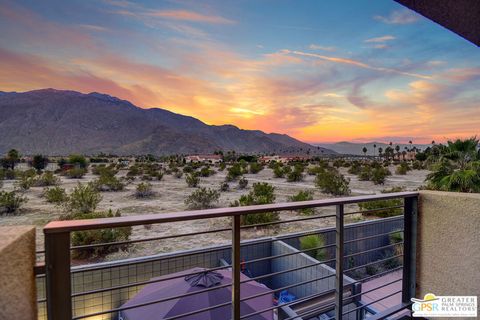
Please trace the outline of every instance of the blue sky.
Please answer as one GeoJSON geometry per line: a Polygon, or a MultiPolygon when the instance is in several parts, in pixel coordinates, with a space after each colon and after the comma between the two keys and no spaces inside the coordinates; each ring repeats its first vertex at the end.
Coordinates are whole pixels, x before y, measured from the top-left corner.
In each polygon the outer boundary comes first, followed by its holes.
{"type": "Polygon", "coordinates": [[[309,142],[388,140],[425,142],[478,134],[479,113],[480,52],[477,47],[448,30],[392,1],[174,1],[146,1],[138,2],[118,0],[88,1],[0,1],[0,91],[23,91],[49,87],[87,92],[98,91],[127,99],[144,108],[159,107],[194,116],[210,124],[231,123],[243,128],[286,133],[309,142]]]}

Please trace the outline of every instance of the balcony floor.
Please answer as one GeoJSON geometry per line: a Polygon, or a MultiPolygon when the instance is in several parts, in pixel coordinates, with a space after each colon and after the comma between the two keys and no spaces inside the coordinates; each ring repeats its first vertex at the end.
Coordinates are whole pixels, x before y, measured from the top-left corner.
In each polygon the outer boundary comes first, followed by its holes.
{"type": "MultiPolygon", "coordinates": [[[[402,289],[402,281],[399,281],[384,287],[367,293],[362,295],[362,301],[367,304],[373,301],[379,300],[383,297],[393,293],[402,289]]],[[[402,278],[402,270],[396,271],[377,278],[375,278],[362,284],[362,291],[368,291],[392,281],[402,278]]],[[[401,303],[401,293],[397,293],[397,294],[382,300],[370,305],[370,307],[380,312],[397,305],[401,303]]]]}

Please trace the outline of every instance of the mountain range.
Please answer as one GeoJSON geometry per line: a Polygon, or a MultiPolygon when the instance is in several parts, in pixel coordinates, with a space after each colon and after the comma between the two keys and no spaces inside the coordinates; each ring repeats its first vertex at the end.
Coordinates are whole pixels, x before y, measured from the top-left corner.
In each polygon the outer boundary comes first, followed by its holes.
{"type": "Polygon", "coordinates": [[[177,114],[164,109],[156,108],[145,109],[140,108],[125,100],[95,92],[87,94],[72,91],[49,89],[42,89],[25,92],[0,92],[0,154],[12,148],[16,148],[23,154],[32,154],[39,153],[51,155],[66,155],[72,153],[94,154],[102,152],[123,155],[144,154],[148,153],[158,155],[177,154],[210,153],[216,150],[233,151],[244,153],[290,153],[335,154],[329,149],[304,143],[285,134],[267,133],[257,130],[244,130],[232,125],[208,125],[193,117],[177,114]]]}

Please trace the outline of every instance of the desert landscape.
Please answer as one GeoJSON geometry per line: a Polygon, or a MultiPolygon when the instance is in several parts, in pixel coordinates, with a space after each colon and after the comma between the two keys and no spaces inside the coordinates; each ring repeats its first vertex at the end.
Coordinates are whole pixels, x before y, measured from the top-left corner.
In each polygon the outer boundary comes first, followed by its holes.
{"type": "MultiPolygon", "coordinates": [[[[143,181],[139,178],[125,184],[124,190],[101,192],[102,199],[97,207],[98,211],[118,210],[123,216],[184,211],[189,209],[184,200],[196,189],[188,186],[183,176],[179,178],[171,174],[164,174],[160,181],[156,180],[148,181],[152,186],[153,196],[139,199],[135,195],[135,189],[143,181]]],[[[246,173],[242,176],[248,180],[248,185],[244,188],[240,188],[237,181],[229,181],[229,190],[221,193],[218,202],[214,203],[214,207],[228,207],[233,202],[251,190],[253,183],[267,183],[275,187],[275,203],[287,202],[291,196],[303,190],[310,190],[314,199],[322,199],[334,196],[323,193],[315,185],[315,175],[304,174],[303,181],[289,182],[284,178],[275,178],[273,170],[267,167],[255,174],[246,173]]],[[[60,219],[65,212],[61,206],[48,203],[43,195],[44,187],[32,187],[21,192],[28,200],[22,208],[20,214],[3,216],[0,225],[18,225],[31,224],[37,226],[37,250],[43,250],[43,238],[42,227],[50,221],[60,219]]],[[[231,238],[230,232],[208,234],[135,244],[126,251],[121,251],[108,255],[106,259],[116,259],[123,257],[145,256],[163,252],[195,248],[228,243],[231,238]]],[[[415,190],[422,186],[429,170],[412,170],[403,175],[395,175],[395,166],[390,164],[389,169],[393,174],[386,178],[384,184],[375,185],[372,181],[361,181],[357,175],[348,173],[348,168],[339,168],[340,173],[350,180],[351,195],[362,195],[379,193],[383,190],[399,187],[409,190],[415,190]]],[[[134,227],[130,239],[143,239],[162,235],[187,234],[194,232],[229,227],[229,219],[215,219],[215,221],[202,220],[183,223],[134,227]]],[[[335,225],[333,217],[299,222],[281,224],[275,227],[243,230],[242,238],[257,238],[264,235],[280,234],[335,225]]],[[[201,177],[198,187],[202,187],[218,190],[227,175],[227,170],[220,171],[218,166],[208,165],[215,173],[208,177],[201,177]]],[[[98,175],[93,174],[91,167],[82,179],[72,179],[58,174],[59,186],[68,193],[80,183],[87,184],[96,180],[98,175]]],[[[5,180],[1,191],[12,191],[18,188],[18,180],[5,180]]],[[[281,212],[279,218],[283,221],[300,217],[302,213],[294,212],[281,212]]],[[[357,214],[346,217],[346,223],[356,222],[373,218],[357,214]]],[[[315,208],[315,215],[329,214],[334,213],[335,207],[315,208]]],[[[124,168],[115,175],[120,179],[126,178],[128,169],[124,168]]],[[[347,212],[358,211],[358,207],[354,205],[347,207],[347,212]]],[[[18,170],[28,170],[28,164],[20,164],[18,170]]],[[[52,163],[47,169],[54,170],[59,167],[52,163]]],[[[314,167],[314,163],[307,166],[314,167]]]]}

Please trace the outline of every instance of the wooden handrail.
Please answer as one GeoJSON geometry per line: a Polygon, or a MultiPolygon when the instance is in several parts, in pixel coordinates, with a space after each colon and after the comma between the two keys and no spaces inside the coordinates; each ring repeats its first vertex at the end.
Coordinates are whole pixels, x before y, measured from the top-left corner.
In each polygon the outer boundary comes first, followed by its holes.
{"type": "Polygon", "coordinates": [[[60,233],[85,230],[124,227],[149,224],[186,221],[223,217],[231,217],[240,215],[269,212],[271,211],[294,210],[309,208],[341,205],[380,200],[385,200],[399,198],[409,198],[418,196],[419,192],[398,192],[384,194],[368,195],[328,199],[294,202],[237,207],[220,208],[200,210],[164,213],[141,215],[118,217],[95,219],[53,221],[47,224],[43,229],[45,234],[52,233],[60,233]]]}

